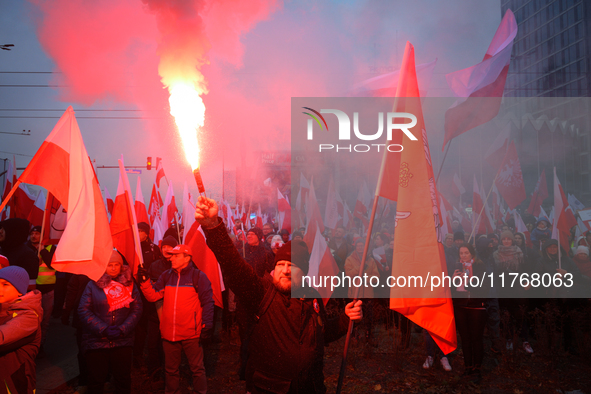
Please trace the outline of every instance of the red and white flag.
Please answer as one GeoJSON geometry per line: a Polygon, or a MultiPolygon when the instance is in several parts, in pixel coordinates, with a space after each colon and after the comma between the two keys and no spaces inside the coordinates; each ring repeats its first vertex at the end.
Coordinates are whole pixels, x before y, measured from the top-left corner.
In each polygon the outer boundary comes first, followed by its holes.
{"type": "Polygon", "coordinates": [[[345,213],[343,217],[343,228],[344,226],[347,230],[351,229],[354,224],[353,214],[351,212],[346,202],[344,202],[344,209],[345,213]]]}
{"type": "Polygon", "coordinates": [[[159,191],[160,186],[160,182],[163,177],[165,177],[164,168],[163,170],[162,160],[159,158],[157,158],[156,173],[155,183],[159,191]]]}
{"type": "MultiPolygon", "coordinates": [[[[337,276],[339,273],[339,269],[333,256],[320,230],[316,228],[313,245],[310,253],[309,268],[307,276],[311,281],[308,285],[312,286],[315,283],[320,285],[322,278],[337,276]],[[317,278],[315,282],[313,279],[317,278]]],[[[323,299],[324,304],[326,304],[332,295],[332,292],[330,286],[318,286],[320,287],[315,287],[323,299]]]]}
{"type": "Polygon", "coordinates": [[[303,205],[305,205],[307,201],[309,190],[310,192],[310,184],[307,180],[303,175],[304,174],[300,173],[300,190],[298,196],[296,200],[296,208],[299,212],[303,213],[303,205]]]}
{"type": "Polygon", "coordinates": [[[446,75],[447,82],[454,94],[458,99],[455,104],[445,113],[445,133],[443,147],[452,139],[471,129],[490,121],[498,114],[509,67],[514,39],[517,33],[517,24],[514,15],[511,10],[507,10],[481,63],[471,67],[451,73],[446,75]]]}
{"type": "Polygon", "coordinates": [[[161,219],[160,210],[163,204],[160,194],[155,183],[154,183],[152,188],[149,205],[148,210],[150,220],[149,224],[153,227],[156,222],[160,223],[161,219]]]}
{"type": "MultiPolygon", "coordinates": [[[[138,223],[144,222],[149,224],[150,222],[149,216],[148,216],[141,188],[141,181],[138,175],[137,181],[135,199],[134,207],[138,223]]],[[[153,236],[153,234],[150,234],[151,239],[153,236]]]]}
{"type": "Polygon", "coordinates": [[[485,154],[485,160],[495,169],[499,168],[505,156],[509,143],[510,133],[511,127],[511,123],[508,123],[501,131],[490,146],[485,154]]]}
{"type": "Polygon", "coordinates": [[[183,189],[182,206],[183,215],[182,218],[182,222],[184,230],[183,236],[183,240],[185,240],[188,233],[195,220],[194,214],[195,210],[195,204],[193,200],[189,191],[187,182],[185,181],[183,189]]]}
{"type": "Polygon", "coordinates": [[[213,294],[213,299],[216,306],[223,308],[222,296],[221,292],[225,290],[220,267],[214,254],[207,245],[205,236],[199,224],[195,220],[186,233],[183,243],[192,250],[192,259],[198,269],[202,271],[207,277],[211,283],[213,294]]]}
{"type": "Polygon", "coordinates": [[[358,194],[355,206],[353,216],[359,218],[362,222],[365,228],[369,227],[369,222],[367,218],[368,213],[371,213],[371,209],[372,197],[368,189],[365,181],[363,181],[358,194]]]}
{"type": "Polygon", "coordinates": [[[328,187],[328,191],[326,199],[326,205],[325,209],[324,222],[325,226],[333,230],[335,229],[339,220],[338,204],[337,199],[337,195],[334,184],[333,178],[331,177],[328,187]]]}
{"type": "Polygon", "coordinates": [[[528,207],[527,212],[537,217],[541,214],[541,205],[545,199],[549,196],[546,178],[545,171],[543,170],[532,194],[530,203],[528,207]]]}
{"type": "Polygon", "coordinates": [[[45,208],[46,203],[46,199],[43,190],[40,190],[35,201],[33,206],[29,213],[27,218],[31,225],[32,226],[41,226],[43,221],[43,216],[45,208]]]}
{"type": "Polygon", "coordinates": [[[175,200],[172,182],[169,182],[167,192],[163,206],[162,216],[161,221],[161,229],[165,232],[171,225],[174,221],[176,224],[176,216],[178,212],[175,200]]]}
{"type": "Polygon", "coordinates": [[[500,193],[511,210],[515,209],[519,204],[525,200],[526,195],[521,168],[514,142],[511,141],[496,178],[495,183],[500,193]]]}
{"type": "Polygon", "coordinates": [[[279,219],[279,225],[280,229],[287,229],[291,234],[291,207],[289,203],[283,194],[277,189],[278,194],[277,198],[278,203],[279,219]]]}
{"type": "Polygon", "coordinates": [[[453,194],[457,197],[459,197],[465,193],[466,191],[462,184],[460,179],[456,172],[454,174],[452,186],[452,190],[453,194]]]}
{"type": "Polygon", "coordinates": [[[113,213],[111,217],[110,226],[113,242],[113,246],[124,256],[132,270],[134,277],[139,266],[143,264],[143,257],[137,225],[137,220],[131,190],[125,169],[123,163],[123,159],[119,159],[120,174],[117,192],[113,208],[113,213]]]}
{"type": "MultiPolygon", "coordinates": [[[[12,189],[15,184],[17,179],[16,174],[16,168],[10,160],[7,160],[7,167],[4,181],[2,199],[0,200],[4,201],[12,189]]],[[[8,218],[11,213],[10,211],[13,211],[13,205],[12,201],[10,201],[0,215],[0,220],[4,220],[8,218]]]]}
{"type": "Polygon", "coordinates": [[[568,209],[568,201],[556,174],[556,169],[554,166],[554,213],[552,235],[552,239],[560,240],[561,245],[565,251],[569,251],[570,246],[569,245],[570,229],[578,224],[572,212],[572,210],[568,209]]]}
{"type": "Polygon", "coordinates": [[[472,228],[476,228],[476,234],[487,234],[492,232],[493,230],[491,223],[489,221],[489,216],[487,213],[488,208],[484,204],[485,194],[480,187],[479,189],[475,174],[474,176],[473,200],[472,223],[472,228]]]}
{"type": "Polygon", "coordinates": [[[525,241],[527,247],[532,248],[533,246],[531,239],[531,235],[525,224],[522,219],[521,215],[516,211],[513,212],[514,216],[515,226],[517,232],[520,232],[524,234],[526,238],[525,241]]]}
{"type": "Polygon", "coordinates": [[[41,186],[54,195],[62,204],[67,213],[67,223],[53,258],[52,266],[59,271],[86,275],[91,279],[96,281],[103,275],[112,252],[113,247],[106,209],[103,203],[99,184],[88,156],[72,107],[70,105],[41,146],[19,179],[22,182],[41,186]]]}
{"type": "Polygon", "coordinates": [[[107,211],[108,211],[109,215],[112,215],[114,202],[107,189],[105,185],[104,191],[105,189],[105,195],[107,211]]]}
{"type": "Polygon", "coordinates": [[[13,195],[13,205],[11,209],[10,217],[26,219],[28,218],[30,212],[33,208],[35,201],[37,197],[29,191],[25,184],[21,183],[13,195]]]}
{"type": "Polygon", "coordinates": [[[308,197],[306,204],[307,221],[307,225],[306,230],[303,241],[307,244],[309,251],[313,247],[315,236],[318,228],[322,234],[325,229],[316,196],[313,182],[313,178],[310,182],[310,189],[307,197],[308,197]]]}
{"type": "Polygon", "coordinates": [[[44,245],[54,245],[58,243],[65,229],[67,222],[67,213],[59,201],[50,193],[48,193],[45,209],[47,210],[47,214],[45,216],[45,224],[43,227],[43,235],[41,243],[44,245]]]}

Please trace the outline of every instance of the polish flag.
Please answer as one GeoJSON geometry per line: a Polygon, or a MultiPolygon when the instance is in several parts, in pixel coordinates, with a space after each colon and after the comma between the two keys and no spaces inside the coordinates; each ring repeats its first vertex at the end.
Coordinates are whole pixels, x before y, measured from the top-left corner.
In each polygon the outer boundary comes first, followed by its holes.
{"type": "Polygon", "coordinates": [[[62,116],[50,134],[41,146],[19,179],[22,182],[41,186],[54,195],[62,204],[67,213],[67,223],[53,258],[52,266],[59,271],[85,275],[96,281],[103,275],[112,252],[113,247],[107,214],[97,179],[87,153],[71,105],[62,116]]]}
{"type": "Polygon", "coordinates": [[[156,176],[155,183],[159,191],[160,186],[160,182],[163,177],[165,177],[162,161],[159,157],[157,160],[156,176]]]}
{"type": "Polygon", "coordinates": [[[132,269],[133,275],[135,275],[139,266],[143,266],[143,258],[137,225],[137,220],[131,190],[123,162],[123,158],[119,160],[120,174],[118,187],[110,223],[113,245],[125,258],[128,264],[132,269]]]}
{"type": "Polygon", "coordinates": [[[552,239],[560,240],[561,245],[565,251],[569,251],[569,243],[570,229],[578,224],[572,212],[568,207],[568,201],[556,174],[556,169],[554,166],[554,215],[552,235],[552,239]]]}
{"type": "MultiPolygon", "coordinates": [[[[134,207],[138,223],[144,222],[149,224],[150,222],[149,216],[148,216],[141,188],[141,181],[138,175],[137,181],[134,207]]],[[[150,234],[151,238],[154,234],[150,234]]]]}
{"type": "Polygon", "coordinates": [[[545,211],[541,205],[540,204],[539,210],[540,208],[540,215],[538,216],[538,220],[545,219],[549,221],[549,217],[550,217],[545,211]]]}
{"type": "Polygon", "coordinates": [[[313,183],[313,178],[310,182],[310,189],[308,194],[308,198],[306,203],[307,223],[306,231],[304,237],[304,241],[307,245],[309,251],[313,246],[316,235],[315,234],[319,229],[322,234],[325,229],[317,200],[313,183]]]}
{"type": "MultiPolygon", "coordinates": [[[[16,171],[15,167],[11,161],[7,159],[7,168],[5,176],[3,193],[1,201],[4,201],[16,183],[16,171]]],[[[11,200],[7,205],[7,206],[2,212],[0,216],[0,220],[4,220],[7,219],[9,214],[13,214],[14,213],[9,211],[14,211],[13,204],[11,200]]]]}
{"type": "Polygon", "coordinates": [[[150,220],[150,224],[153,228],[155,223],[161,221],[160,209],[163,204],[163,202],[157,188],[157,185],[154,183],[152,188],[148,210],[150,220]]]}
{"type": "Polygon", "coordinates": [[[344,202],[344,209],[345,213],[343,217],[343,226],[347,229],[351,229],[354,224],[354,221],[353,216],[346,202],[344,202]]]}
{"type": "Polygon", "coordinates": [[[278,195],[277,199],[278,203],[278,209],[279,213],[280,221],[279,225],[281,229],[285,229],[291,232],[291,207],[289,203],[283,194],[277,188],[278,195]]]}
{"type": "Polygon", "coordinates": [[[525,242],[527,247],[532,248],[533,246],[531,239],[531,235],[525,224],[522,219],[521,215],[516,211],[514,211],[514,219],[517,233],[518,232],[520,232],[524,234],[526,238],[525,242]]]}
{"type": "Polygon", "coordinates": [[[527,212],[537,217],[541,214],[541,205],[545,199],[549,196],[546,178],[545,171],[543,170],[532,194],[530,203],[527,212]]]}
{"type": "Polygon", "coordinates": [[[176,215],[178,212],[176,205],[173,189],[172,182],[169,182],[167,192],[163,206],[162,216],[161,221],[161,229],[165,231],[170,227],[172,222],[176,220],[176,215]]]}
{"type": "Polygon", "coordinates": [[[451,229],[452,229],[447,210],[444,203],[442,194],[441,196],[440,194],[440,201],[439,206],[441,209],[441,228],[442,232],[444,235],[452,232],[451,229]]]}
{"type": "Polygon", "coordinates": [[[37,196],[36,196],[30,192],[25,184],[21,183],[13,195],[13,204],[14,212],[11,211],[11,217],[26,219],[33,208],[37,196]]]}
{"type": "MultiPolygon", "coordinates": [[[[311,279],[310,286],[314,284],[313,278],[316,278],[316,284],[321,283],[321,278],[337,276],[339,273],[339,269],[333,256],[319,228],[317,227],[315,232],[313,245],[311,250],[309,262],[309,270],[307,276],[311,279]]],[[[321,296],[325,305],[331,297],[333,293],[330,286],[315,287],[321,296]]]]}
{"type": "Polygon", "coordinates": [[[261,228],[262,230],[263,226],[263,221],[261,209],[260,204],[258,204],[258,208],[256,214],[256,223],[255,227],[261,228]]]}
{"type": "Polygon", "coordinates": [[[484,201],[485,195],[482,189],[479,189],[475,174],[474,174],[473,202],[472,221],[472,228],[476,228],[476,234],[487,234],[492,232],[493,230],[487,214],[487,207],[483,208],[484,201]]]}
{"type": "Polygon", "coordinates": [[[507,10],[481,63],[471,67],[451,73],[446,75],[447,82],[454,94],[458,99],[455,104],[445,113],[445,133],[443,147],[452,139],[471,129],[490,121],[498,114],[509,67],[514,39],[517,33],[517,24],[514,15],[511,10],[507,10]]]}
{"type": "Polygon", "coordinates": [[[109,215],[112,215],[114,202],[108,191],[106,187],[104,188],[105,192],[106,204],[109,215]]]}
{"type": "Polygon", "coordinates": [[[43,228],[43,235],[41,243],[45,245],[57,245],[66,227],[67,221],[67,213],[59,201],[50,193],[48,193],[46,204],[47,213],[45,216],[45,224],[43,228]]]}
{"type": "Polygon", "coordinates": [[[372,202],[372,198],[370,193],[364,180],[358,193],[358,194],[354,210],[353,216],[359,218],[362,222],[365,228],[369,227],[369,222],[367,218],[367,214],[370,213],[370,206],[372,202]]]}
{"type": "Polygon", "coordinates": [[[31,226],[41,226],[43,221],[43,215],[45,210],[46,200],[45,196],[42,190],[40,190],[35,201],[33,206],[28,215],[27,220],[30,222],[31,226]]]}
{"type": "Polygon", "coordinates": [[[496,169],[500,167],[507,151],[509,144],[511,125],[509,122],[501,131],[490,146],[485,154],[485,159],[492,167],[496,169]]]}
{"type": "Polygon", "coordinates": [[[307,203],[308,194],[310,190],[310,184],[307,180],[303,175],[304,174],[300,173],[300,191],[298,195],[298,199],[296,201],[296,208],[299,212],[303,213],[303,205],[307,203]]]}
{"type": "Polygon", "coordinates": [[[185,181],[183,189],[182,205],[182,209],[183,213],[182,222],[184,229],[183,236],[183,240],[187,239],[186,237],[193,224],[195,221],[194,213],[195,211],[195,204],[191,196],[189,191],[187,182],[185,181]]]}
{"type": "Polygon", "coordinates": [[[324,220],[325,226],[331,229],[335,230],[338,220],[339,220],[338,205],[334,183],[332,176],[329,182],[328,189],[325,211],[324,220]]]}
{"type": "MultiPolygon", "coordinates": [[[[411,131],[419,141],[406,144],[404,150],[395,156],[400,156],[401,167],[394,180],[389,180],[383,176],[388,156],[393,156],[385,154],[376,191],[381,189],[380,182],[398,183],[397,197],[396,234],[394,238],[394,259],[392,263],[392,276],[397,277],[426,276],[430,274],[447,272],[443,242],[444,238],[438,192],[435,184],[432,164],[416,76],[413,46],[407,41],[396,95],[397,99],[395,112],[407,112],[415,114],[418,123],[411,131]]],[[[391,287],[390,292],[390,308],[402,314],[418,325],[426,329],[445,355],[457,347],[455,322],[450,291],[449,287],[439,287],[426,293],[420,289],[408,287],[391,287]]]]}
{"type": "Polygon", "coordinates": [[[192,224],[186,232],[183,243],[190,248],[192,252],[192,259],[198,269],[202,271],[207,277],[211,283],[213,294],[213,299],[216,306],[223,308],[222,296],[221,293],[225,290],[220,267],[214,254],[207,245],[205,236],[199,224],[194,220],[192,224]]]}
{"type": "Polygon", "coordinates": [[[452,190],[453,194],[457,197],[459,197],[465,193],[466,191],[464,187],[463,187],[460,179],[456,172],[454,174],[452,186],[452,190]]]}
{"type": "Polygon", "coordinates": [[[492,190],[492,203],[493,207],[492,214],[493,223],[497,226],[503,222],[503,217],[501,211],[501,201],[500,194],[497,188],[496,184],[493,183],[492,190]]]}
{"type": "Polygon", "coordinates": [[[521,168],[514,142],[512,140],[508,148],[504,159],[499,170],[499,172],[495,180],[495,184],[506,202],[510,209],[514,209],[522,202],[526,199],[526,195],[521,168]]]}

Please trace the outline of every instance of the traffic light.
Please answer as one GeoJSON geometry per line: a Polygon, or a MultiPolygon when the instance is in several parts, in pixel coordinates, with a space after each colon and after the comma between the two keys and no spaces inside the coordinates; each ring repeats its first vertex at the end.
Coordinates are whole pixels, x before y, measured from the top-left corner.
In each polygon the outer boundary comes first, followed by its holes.
{"type": "Polygon", "coordinates": [[[151,170],[152,166],[152,157],[147,157],[147,170],[151,170]]]}

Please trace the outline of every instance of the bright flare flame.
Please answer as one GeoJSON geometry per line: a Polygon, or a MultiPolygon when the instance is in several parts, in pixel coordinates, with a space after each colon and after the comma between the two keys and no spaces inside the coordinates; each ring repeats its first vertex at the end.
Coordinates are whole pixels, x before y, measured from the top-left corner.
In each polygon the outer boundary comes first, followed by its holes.
{"type": "Polygon", "coordinates": [[[192,83],[176,83],[169,88],[170,94],[169,103],[171,108],[170,113],[175,119],[184,147],[186,158],[193,170],[199,168],[199,160],[200,150],[197,135],[197,129],[204,126],[205,106],[202,99],[192,83]]]}

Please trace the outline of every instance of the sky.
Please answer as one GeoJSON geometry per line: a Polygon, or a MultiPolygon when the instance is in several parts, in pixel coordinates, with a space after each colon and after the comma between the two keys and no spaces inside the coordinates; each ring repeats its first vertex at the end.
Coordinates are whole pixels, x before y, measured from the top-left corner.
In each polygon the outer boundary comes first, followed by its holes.
{"type": "MultiPolygon", "coordinates": [[[[168,107],[168,93],[162,82],[164,58],[178,61],[173,52],[179,47],[190,53],[185,62],[198,71],[199,84],[208,92],[202,96],[206,107],[205,125],[198,134],[202,150],[201,173],[210,195],[217,197],[221,194],[223,168],[229,170],[252,163],[256,152],[290,150],[290,106],[292,97],[336,97],[344,95],[356,82],[398,69],[407,40],[414,44],[417,64],[437,60],[428,95],[443,97],[451,95],[445,80],[445,74],[474,65],[481,60],[502,17],[499,0],[393,1],[286,1],[264,0],[244,2],[177,1],[178,9],[166,11],[162,0],[81,1],[14,0],[0,5],[0,44],[15,44],[11,51],[0,51],[0,159],[16,157],[18,168],[24,168],[67,107],[73,106],[90,157],[96,166],[100,184],[115,196],[119,170],[99,168],[116,165],[122,154],[126,165],[145,166],[147,156],[162,158],[167,176],[179,201],[185,180],[194,194],[196,188],[168,107]],[[30,135],[13,135],[23,130],[30,130],[30,135]]],[[[143,198],[148,199],[155,172],[142,169],[143,198]]],[[[130,175],[130,182],[134,190],[137,175],[130,175]]]]}

